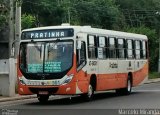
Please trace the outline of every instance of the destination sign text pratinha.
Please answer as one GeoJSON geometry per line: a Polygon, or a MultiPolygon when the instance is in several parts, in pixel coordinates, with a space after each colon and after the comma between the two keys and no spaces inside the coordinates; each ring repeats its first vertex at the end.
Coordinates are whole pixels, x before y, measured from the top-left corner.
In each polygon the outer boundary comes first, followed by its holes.
{"type": "Polygon", "coordinates": [[[22,33],[22,39],[40,39],[55,38],[59,38],[68,37],[72,37],[74,35],[73,30],[74,29],[60,29],[56,30],[58,29],[54,30],[56,29],[52,29],[50,30],[41,30],[31,31],[27,31],[22,33]]]}

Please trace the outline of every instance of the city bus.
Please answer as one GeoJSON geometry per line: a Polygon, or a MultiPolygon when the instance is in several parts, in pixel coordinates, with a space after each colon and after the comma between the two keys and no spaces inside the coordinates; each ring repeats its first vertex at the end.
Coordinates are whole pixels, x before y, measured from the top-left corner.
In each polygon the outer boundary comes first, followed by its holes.
{"type": "Polygon", "coordinates": [[[92,26],[72,26],[68,24],[61,24],[63,25],[56,26],[40,27],[36,28],[26,29],[22,31],[19,51],[18,66],[17,72],[18,74],[18,93],[21,95],[29,95],[36,94],[39,101],[42,102],[47,102],[50,95],[79,95],[88,101],[92,99],[95,92],[101,91],[114,90],[118,93],[125,94],[131,94],[132,88],[144,82],[148,77],[148,41],[147,36],[139,34],[130,33],[110,30],[95,28],[90,27],[92,26]]]}

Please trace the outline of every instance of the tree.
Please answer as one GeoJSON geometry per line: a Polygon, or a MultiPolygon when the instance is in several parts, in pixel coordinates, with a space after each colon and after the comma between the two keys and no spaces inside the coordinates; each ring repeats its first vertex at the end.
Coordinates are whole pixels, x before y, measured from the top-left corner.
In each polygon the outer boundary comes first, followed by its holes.
{"type": "Polygon", "coordinates": [[[22,17],[22,29],[30,28],[35,27],[35,21],[36,21],[35,17],[31,15],[23,14],[22,17]]]}
{"type": "Polygon", "coordinates": [[[148,38],[148,44],[149,54],[150,70],[153,71],[157,71],[158,65],[157,61],[158,59],[158,50],[159,52],[158,45],[158,41],[156,31],[155,29],[151,29],[147,27],[143,26],[139,27],[131,27],[133,28],[128,27],[123,30],[129,32],[133,33],[142,34],[143,34],[147,36],[148,38]]]}
{"type": "Polygon", "coordinates": [[[124,14],[126,22],[128,22],[126,23],[132,27],[138,27],[144,25],[153,29],[154,27],[155,29],[155,24],[157,24],[156,12],[160,10],[160,1],[158,0],[146,0],[148,1],[144,0],[116,0],[116,3],[119,7],[119,11],[120,9],[123,14],[124,14]]]}
{"type": "Polygon", "coordinates": [[[1,13],[0,18],[0,30],[1,30],[7,26],[8,24],[9,11],[8,8],[9,10],[7,3],[8,2],[4,0],[0,0],[0,15],[1,13]]]}
{"type": "Polygon", "coordinates": [[[57,1],[49,0],[36,0],[33,2],[32,0],[28,0],[27,2],[24,1],[22,5],[22,13],[32,14],[34,17],[35,15],[37,26],[45,26],[54,25],[61,24],[63,19],[63,12],[64,12],[62,8],[62,7],[59,6],[57,1]]]}
{"type": "MultiPolygon", "coordinates": [[[[154,29],[159,27],[157,26],[160,22],[160,17],[157,17],[156,14],[157,11],[160,11],[160,0],[33,0],[28,0],[26,1],[24,0],[22,6],[22,13],[25,14],[31,15],[35,19],[35,23],[31,26],[25,26],[25,28],[36,26],[44,26],[59,25],[62,23],[66,23],[70,22],[73,25],[90,25],[93,27],[123,31],[123,30],[138,33],[145,34],[148,36],[149,40],[150,59],[151,59],[150,65],[150,69],[153,70],[157,70],[155,65],[157,65],[158,55],[158,39],[157,34],[159,32],[154,29]]],[[[30,24],[25,24],[28,25],[30,24]]]]}
{"type": "Polygon", "coordinates": [[[58,0],[54,1],[50,0],[36,0],[33,2],[30,0],[27,2],[24,1],[22,5],[23,11],[23,13],[28,13],[34,15],[36,18],[40,23],[40,24],[45,26],[48,25],[55,25],[60,24],[64,22],[69,22],[69,19],[71,24],[86,25],[90,25],[96,27],[111,29],[113,28],[117,29],[119,28],[120,30],[119,26],[124,26],[125,24],[124,20],[123,22],[123,17],[121,13],[122,12],[119,12],[118,8],[115,4],[115,1],[113,0],[88,0],[58,0]]]}

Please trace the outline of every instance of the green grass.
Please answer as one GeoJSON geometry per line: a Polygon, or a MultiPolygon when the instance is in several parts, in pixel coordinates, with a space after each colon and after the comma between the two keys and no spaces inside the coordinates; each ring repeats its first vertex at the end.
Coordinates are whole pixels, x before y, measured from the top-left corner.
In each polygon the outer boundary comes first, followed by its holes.
{"type": "Polygon", "coordinates": [[[160,73],[156,72],[150,72],[149,75],[149,79],[151,79],[160,78],[160,73]]]}

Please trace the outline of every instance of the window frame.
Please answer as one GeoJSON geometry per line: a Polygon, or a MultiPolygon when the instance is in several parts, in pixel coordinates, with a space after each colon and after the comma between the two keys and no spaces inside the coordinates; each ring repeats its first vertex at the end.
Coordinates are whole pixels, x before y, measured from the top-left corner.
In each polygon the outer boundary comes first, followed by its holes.
{"type": "Polygon", "coordinates": [[[108,38],[105,36],[97,36],[98,43],[97,41],[98,44],[97,47],[98,45],[97,50],[97,58],[99,59],[103,59],[101,60],[109,58],[108,57],[108,38]],[[98,52],[99,48],[102,48],[103,58],[101,58],[99,57],[99,53],[98,52]],[[104,39],[104,44],[103,45],[105,46],[100,46],[100,39],[98,38],[103,37],[104,39]],[[104,52],[105,52],[105,53],[104,54],[104,52]]]}
{"type": "MultiPolygon", "coordinates": [[[[85,66],[87,62],[87,58],[86,47],[86,42],[85,41],[81,41],[81,49],[76,49],[76,63],[77,71],[79,71],[85,66]],[[83,42],[84,50],[84,58],[85,58],[83,62],[81,63],[77,62],[80,60],[78,60],[79,58],[79,51],[77,50],[82,50],[82,44],[83,42]],[[84,63],[84,64],[83,65],[83,63],[84,63]]],[[[81,54],[81,51],[80,52],[81,54]]],[[[81,55],[80,54],[80,56],[81,56],[81,55]]]]}
{"type": "Polygon", "coordinates": [[[141,59],[141,40],[139,40],[137,39],[137,40],[134,40],[135,59],[140,60],[141,59]],[[137,49],[137,45],[136,42],[139,42],[139,49],[137,49]],[[137,56],[137,51],[139,51],[139,55],[137,56]],[[138,57],[139,56],[139,57],[138,57]]]}
{"type": "Polygon", "coordinates": [[[116,37],[108,37],[108,47],[109,59],[117,59],[117,41],[116,37]],[[110,43],[110,39],[114,39],[114,47],[112,48],[110,43]],[[113,50],[115,54],[113,55],[115,56],[111,57],[111,52],[109,51],[113,50]]]}
{"type": "Polygon", "coordinates": [[[147,54],[147,41],[146,40],[142,40],[141,43],[142,46],[141,46],[142,48],[141,48],[141,59],[147,59],[148,56],[147,55],[149,54],[147,54]],[[145,51],[145,55],[144,55],[144,51],[145,51]],[[145,43],[143,44],[143,43],[145,43]],[[145,45],[143,46],[143,45],[145,45]],[[145,46],[145,48],[144,47],[145,46]],[[144,49],[143,49],[144,48],[144,49]]]}
{"type": "Polygon", "coordinates": [[[126,39],[126,58],[129,59],[135,59],[135,50],[134,47],[135,49],[134,44],[134,40],[132,39],[126,39]],[[128,41],[131,41],[132,48],[131,50],[128,46],[130,45],[128,45],[128,41]],[[130,57],[129,58],[128,51],[132,51],[132,57],[130,57]]]}
{"type": "Polygon", "coordinates": [[[124,38],[117,38],[117,57],[120,59],[126,59],[126,39],[124,38]],[[119,40],[123,40],[123,47],[122,48],[118,46],[121,44],[119,44],[119,40]],[[119,51],[122,50],[124,51],[124,53],[123,57],[120,57],[119,51]]]}
{"type": "Polygon", "coordinates": [[[88,58],[91,59],[96,59],[97,57],[97,44],[96,40],[97,42],[96,35],[94,35],[88,34],[87,37],[87,44],[88,58]],[[90,43],[89,38],[90,36],[94,37],[94,45],[92,46],[90,46],[89,41],[90,43]],[[90,50],[89,52],[90,48],[93,48],[92,50],[92,52],[94,48],[95,53],[94,51],[94,57],[90,56],[89,54],[90,50]]]}

